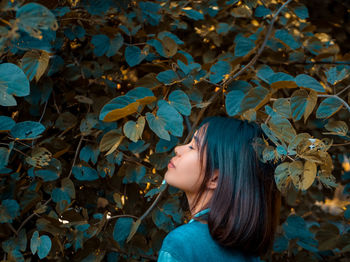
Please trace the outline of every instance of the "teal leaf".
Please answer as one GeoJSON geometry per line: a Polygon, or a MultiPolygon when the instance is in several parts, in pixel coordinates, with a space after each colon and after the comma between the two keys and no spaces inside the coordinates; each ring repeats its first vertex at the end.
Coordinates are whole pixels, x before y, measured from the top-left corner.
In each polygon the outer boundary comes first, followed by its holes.
{"type": "Polygon", "coordinates": [[[129,66],[132,67],[139,64],[143,61],[146,56],[145,54],[142,54],[141,50],[139,47],[135,46],[127,46],[125,49],[125,59],[129,66]]]}
{"type": "Polygon", "coordinates": [[[0,131],[6,131],[11,129],[15,126],[16,122],[10,117],[6,116],[0,116],[0,131]]]}
{"type": "Polygon", "coordinates": [[[275,31],[275,37],[284,43],[292,49],[294,50],[300,47],[300,43],[297,42],[294,38],[288,31],[284,29],[280,29],[275,31]]]}
{"type": "Polygon", "coordinates": [[[83,161],[88,162],[91,160],[92,163],[95,164],[96,164],[98,157],[100,153],[98,147],[93,148],[91,145],[85,145],[80,151],[80,152],[79,156],[80,160],[85,160],[83,161]]]}
{"type": "Polygon", "coordinates": [[[263,5],[258,5],[260,6],[256,6],[258,7],[256,8],[254,13],[255,17],[264,17],[270,14],[271,14],[271,10],[267,8],[263,5]]]}
{"type": "Polygon", "coordinates": [[[146,173],[146,168],[143,166],[138,166],[134,167],[128,168],[127,167],[126,174],[123,179],[123,184],[132,183],[140,183],[144,177],[146,173]]]}
{"type": "Polygon", "coordinates": [[[313,234],[307,229],[306,224],[306,223],[302,217],[295,215],[290,215],[282,226],[288,239],[298,239],[296,238],[303,239],[308,239],[313,237],[313,234]]]}
{"type": "Polygon", "coordinates": [[[326,92],[322,85],[315,79],[312,77],[308,75],[304,74],[299,74],[299,75],[295,77],[295,81],[298,86],[301,87],[312,89],[318,92],[326,92]]]}
{"type": "Polygon", "coordinates": [[[242,57],[248,54],[255,46],[255,45],[254,41],[248,38],[238,35],[235,40],[236,44],[234,52],[235,56],[240,57],[242,57]]]}
{"type": "Polygon", "coordinates": [[[23,121],[25,122],[20,122],[11,128],[10,133],[14,138],[21,139],[34,139],[39,137],[39,135],[45,131],[45,126],[38,122],[28,121],[23,121]]]}
{"type": "Polygon", "coordinates": [[[111,39],[106,35],[103,34],[95,35],[92,38],[91,43],[95,46],[94,50],[94,54],[97,56],[101,56],[105,54],[106,54],[107,57],[110,57],[116,54],[122,46],[124,42],[124,40],[121,34],[119,33],[118,33],[115,38],[111,39]]]}
{"type": "Polygon", "coordinates": [[[177,62],[177,63],[179,67],[184,73],[186,75],[187,75],[192,72],[192,71],[196,69],[196,71],[197,71],[201,69],[201,65],[197,63],[191,63],[187,65],[182,62],[182,61],[178,59],[177,62]]]}
{"type": "Polygon", "coordinates": [[[158,34],[158,38],[162,40],[164,40],[162,39],[166,36],[174,40],[176,44],[180,45],[185,43],[181,40],[174,34],[168,31],[163,31],[159,33],[158,34]]]}
{"type": "Polygon", "coordinates": [[[149,126],[152,131],[159,137],[165,140],[171,141],[170,140],[170,136],[166,129],[165,130],[166,122],[162,119],[158,118],[160,117],[153,116],[155,115],[147,111],[146,115],[146,119],[149,126]]]}
{"type": "Polygon", "coordinates": [[[10,199],[6,199],[4,200],[3,200],[0,206],[0,223],[12,223],[14,218],[18,217],[20,214],[20,207],[16,200],[10,199]]]}
{"type": "Polygon", "coordinates": [[[170,141],[162,139],[159,140],[156,145],[156,153],[161,153],[166,152],[170,150],[175,146],[176,146],[178,142],[178,138],[172,135],[170,136],[171,140],[170,141]]]}
{"type": "Polygon", "coordinates": [[[347,204],[346,209],[344,213],[345,220],[346,219],[348,219],[349,221],[350,217],[350,205],[348,205],[347,204]]]}
{"type": "Polygon", "coordinates": [[[321,102],[316,112],[316,118],[328,118],[340,110],[343,105],[343,104],[340,100],[335,97],[327,97],[326,99],[321,102]]]}
{"type": "Polygon", "coordinates": [[[269,76],[268,80],[270,84],[281,81],[295,81],[294,77],[286,73],[282,72],[279,72],[275,73],[269,76]]]}
{"type": "Polygon", "coordinates": [[[218,61],[218,62],[211,66],[210,71],[209,80],[214,83],[218,83],[219,82],[223,79],[225,75],[230,73],[231,69],[231,65],[228,62],[224,61],[218,61]]]}
{"type": "Polygon", "coordinates": [[[19,29],[24,31],[31,35],[37,33],[38,30],[46,30],[50,29],[53,30],[57,30],[58,26],[55,15],[47,8],[41,4],[35,3],[29,3],[22,6],[18,9],[16,13],[16,17],[18,20],[17,25],[19,29]]]}
{"type": "MultiPolygon", "coordinates": [[[[160,100],[159,99],[158,104],[159,107],[156,115],[166,123],[165,128],[168,131],[175,136],[181,137],[183,134],[183,118],[181,114],[179,114],[177,110],[166,102],[165,100],[160,100]]],[[[166,140],[170,140],[170,137],[169,139],[166,140]]]]}
{"type": "Polygon", "coordinates": [[[291,110],[293,119],[296,121],[300,120],[304,114],[305,111],[307,106],[308,100],[308,92],[304,89],[300,89],[293,93],[291,99],[291,110]]]}
{"type": "Polygon", "coordinates": [[[160,72],[156,77],[157,80],[165,84],[170,84],[174,81],[178,80],[179,78],[177,74],[172,70],[165,70],[167,71],[160,72]]]}
{"type": "Polygon", "coordinates": [[[349,70],[348,72],[347,68],[338,69],[338,67],[333,67],[331,68],[325,72],[327,79],[328,82],[333,85],[347,77],[349,74],[349,70]]]}
{"type": "Polygon", "coordinates": [[[136,100],[142,99],[146,97],[153,97],[154,95],[151,89],[143,87],[136,87],[127,92],[125,95],[132,98],[136,100]]]}
{"type": "Polygon", "coordinates": [[[5,106],[13,106],[17,105],[16,101],[13,96],[14,95],[20,97],[29,95],[30,91],[30,86],[29,81],[24,72],[17,65],[10,63],[4,63],[0,65],[0,105],[5,106]]]}
{"type": "Polygon", "coordinates": [[[273,246],[273,250],[276,252],[280,253],[286,250],[287,250],[289,241],[288,240],[284,235],[282,235],[280,236],[276,238],[275,238],[273,246]]]}
{"type": "Polygon", "coordinates": [[[118,242],[118,243],[122,248],[124,245],[124,243],[130,232],[133,222],[133,218],[129,217],[121,217],[116,221],[113,232],[113,239],[118,242]]]}
{"type": "Polygon", "coordinates": [[[38,231],[34,231],[34,232],[31,239],[30,246],[31,251],[33,255],[36,253],[39,245],[39,240],[40,240],[39,236],[39,232],[38,231]]]}
{"type": "Polygon", "coordinates": [[[191,104],[189,99],[186,93],[181,90],[175,90],[171,92],[168,99],[169,100],[169,104],[173,106],[182,114],[186,116],[189,116],[191,113],[191,104]]]}
{"type": "Polygon", "coordinates": [[[297,16],[301,19],[305,19],[309,17],[308,9],[305,5],[301,5],[299,4],[295,6],[294,5],[294,9],[293,7],[292,9],[297,16]]]}
{"type": "Polygon", "coordinates": [[[59,178],[59,177],[58,173],[52,170],[48,169],[38,169],[40,170],[36,170],[35,173],[36,176],[41,178],[45,181],[43,182],[53,181],[59,178]]]}
{"type": "Polygon", "coordinates": [[[270,77],[272,77],[275,73],[269,66],[265,65],[261,66],[258,70],[257,75],[260,79],[269,84],[270,84],[270,80],[269,82],[270,77]]]}
{"type": "Polygon", "coordinates": [[[243,99],[245,95],[242,91],[238,90],[233,90],[226,94],[225,105],[226,111],[229,116],[233,116],[237,115],[240,111],[241,110],[240,106],[243,99]]]}
{"type": "Polygon", "coordinates": [[[99,178],[97,171],[95,169],[85,166],[75,166],[72,168],[72,172],[74,176],[77,180],[84,181],[93,181],[99,178]]]}
{"type": "Polygon", "coordinates": [[[8,163],[9,157],[11,150],[8,150],[10,149],[4,147],[0,147],[0,169],[6,167],[8,163]]]}
{"type": "Polygon", "coordinates": [[[38,231],[35,231],[32,236],[31,241],[30,248],[33,255],[36,253],[37,253],[40,259],[42,259],[46,257],[49,253],[52,245],[50,237],[46,235],[43,235],[39,237],[39,235],[38,231]]]}
{"type": "Polygon", "coordinates": [[[203,14],[195,10],[191,9],[187,9],[183,8],[182,11],[184,11],[185,14],[190,18],[197,21],[198,20],[204,20],[204,18],[203,14]]]}
{"type": "Polygon", "coordinates": [[[57,203],[63,200],[65,200],[69,203],[68,204],[72,201],[70,200],[75,198],[75,190],[73,182],[68,178],[64,178],[61,182],[61,188],[56,188],[52,191],[51,196],[52,194],[52,200],[57,203]]]}

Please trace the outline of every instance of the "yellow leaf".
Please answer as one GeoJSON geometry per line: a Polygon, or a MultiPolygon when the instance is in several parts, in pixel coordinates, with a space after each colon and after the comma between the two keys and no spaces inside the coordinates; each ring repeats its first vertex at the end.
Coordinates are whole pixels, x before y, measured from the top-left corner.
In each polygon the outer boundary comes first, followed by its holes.
{"type": "Polygon", "coordinates": [[[305,190],[309,188],[315,180],[317,171],[317,167],[315,163],[310,161],[306,161],[304,165],[304,172],[302,182],[301,189],[305,190]]]}
{"type": "Polygon", "coordinates": [[[136,112],[140,104],[140,103],[136,101],[122,108],[116,109],[113,110],[106,114],[106,115],[103,120],[105,122],[111,122],[116,121],[124,117],[134,113],[136,112]]]}

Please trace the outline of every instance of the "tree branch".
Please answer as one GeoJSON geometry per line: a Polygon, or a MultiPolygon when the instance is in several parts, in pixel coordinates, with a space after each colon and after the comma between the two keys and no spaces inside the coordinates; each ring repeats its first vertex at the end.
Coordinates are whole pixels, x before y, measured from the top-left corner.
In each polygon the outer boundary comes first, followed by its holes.
{"type": "Polygon", "coordinates": [[[250,67],[254,65],[258,58],[260,56],[264,49],[271,34],[273,27],[274,24],[279,14],[283,9],[285,6],[289,4],[292,0],[289,0],[283,4],[277,11],[274,15],[271,21],[266,35],[262,44],[258,50],[258,51],[251,61],[247,64],[239,71],[236,74],[229,78],[220,85],[226,85],[226,86],[239,76],[250,67]]]}

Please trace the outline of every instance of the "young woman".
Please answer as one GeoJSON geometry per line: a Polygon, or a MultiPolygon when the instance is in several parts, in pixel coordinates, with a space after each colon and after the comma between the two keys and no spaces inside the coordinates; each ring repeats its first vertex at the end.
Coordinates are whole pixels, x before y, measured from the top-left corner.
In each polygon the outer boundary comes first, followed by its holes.
{"type": "Polygon", "coordinates": [[[167,183],[182,190],[186,195],[191,214],[191,220],[186,224],[179,226],[166,235],[163,241],[157,262],[165,262],[213,261],[217,262],[232,261],[260,261],[259,257],[267,253],[273,246],[274,235],[279,221],[279,212],[281,196],[275,184],[274,177],[274,170],[276,165],[268,162],[263,163],[257,152],[255,145],[256,138],[262,138],[262,130],[258,124],[233,118],[220,116],[212,116],[204,119],[189,143],[175,148],[175,155],[170,161],[164,178],[167,183]]]}

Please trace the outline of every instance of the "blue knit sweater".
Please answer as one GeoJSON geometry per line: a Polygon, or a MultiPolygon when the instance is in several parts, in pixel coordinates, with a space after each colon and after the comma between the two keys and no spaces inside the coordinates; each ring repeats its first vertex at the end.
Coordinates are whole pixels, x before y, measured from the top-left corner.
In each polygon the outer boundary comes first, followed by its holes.
{"type": "MultiPolygon", "coordinates": [[[[261,261],[259,257],[249,256],[245,255],[239,251],[231,250],[219,245],[218,243],[214,241],[210,234],[208,225],[192,219],[188,223],[180,226],[171,231],[164,239],[159,254],[157,262],[205,262],[209,261],[222,262],[232,261],[237,262],[257,262],[261,261]]],[[[197,217],[206,213],[209,212],[210,208],[201,211],[194,216],[197,217]]]]}

